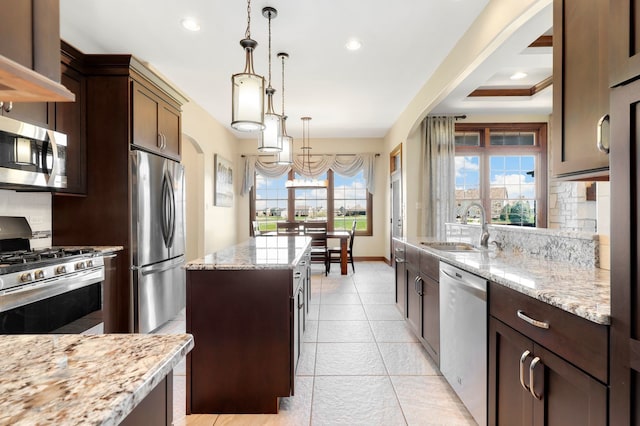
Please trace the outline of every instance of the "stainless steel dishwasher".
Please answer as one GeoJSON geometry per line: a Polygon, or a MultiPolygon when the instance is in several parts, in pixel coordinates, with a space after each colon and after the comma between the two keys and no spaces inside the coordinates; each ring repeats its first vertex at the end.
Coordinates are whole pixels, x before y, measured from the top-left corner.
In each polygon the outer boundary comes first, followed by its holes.
{"type": "Polygon", "coordinates": [[[487,280],[440,261],[440,370],[479,425],[487,425],[487,280]]]}

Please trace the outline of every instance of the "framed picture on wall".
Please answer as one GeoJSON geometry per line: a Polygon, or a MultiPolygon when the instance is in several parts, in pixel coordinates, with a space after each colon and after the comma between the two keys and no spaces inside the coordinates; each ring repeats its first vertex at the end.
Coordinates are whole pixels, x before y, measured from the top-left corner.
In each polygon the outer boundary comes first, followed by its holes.
{"type": "Polygon", "coordinates": [[[214,206],[228,207],[232,207],[233,203],[233,175],[231,162],[225,159],[218,154],[214,154],[214,206]]]}

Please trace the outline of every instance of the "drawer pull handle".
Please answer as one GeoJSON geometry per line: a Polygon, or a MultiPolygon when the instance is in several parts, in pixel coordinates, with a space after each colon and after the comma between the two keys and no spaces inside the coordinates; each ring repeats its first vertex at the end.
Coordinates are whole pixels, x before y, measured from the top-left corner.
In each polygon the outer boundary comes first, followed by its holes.
{"type": "Polygon", "coordinates": [[[400,264],[405,263],[405,259],[397,257],[395,259],[396,263],[400,264]]]}
{"type": "Polygon", "coordinates": [[[534,326],[543,329],[549,329],[550,327],[549,323],[536,320],[526,315],[522,310],[518,310],[517,313],[517,317],[534,326]]]}
{"type": "Polygon", "coordinates": [[[539,400],[542,400],[542,395],[537,395],[535,391],[534,376],[534,370],[538,363],[541,363],[541,359],[539,357],[535,357],[531,363],[529,368],[530,390],[531,395],[535,398],[539,400]]]}
{"type": "Polygon", "coordinates": [[[521,356],[520,361],[520,368],[519,375],[520,383],[523,388],[525,391],[530,392],[530,388],[525,384],[524,379],[524,363],[529,356],[531,355],[530,351],[526,350],[521,356]]]}

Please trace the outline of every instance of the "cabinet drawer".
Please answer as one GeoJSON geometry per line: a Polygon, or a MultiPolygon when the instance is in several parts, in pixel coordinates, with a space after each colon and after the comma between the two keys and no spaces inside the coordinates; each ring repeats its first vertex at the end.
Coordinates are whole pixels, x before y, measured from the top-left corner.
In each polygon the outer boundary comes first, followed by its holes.
{"type": "Polygon", "coordinates": [[[489,303],[490,315],[500,320],[546,348],[559,355],[603,382],[608,383],[608,327],[594,323],[503,286],[492,282],[490,286],[489,303]],[[547,324],[549,328],[545,329],[530,324],[518,316],[519,311],[528,317],[547,324]]]}
{"type": "Polygon", "coordinates": [[[428,254],[423,251],[420,255],[420,270],[421,274],[425,275],[431,278],[437,282],[439,282],[439,259],[436,257],[428,254]]]}

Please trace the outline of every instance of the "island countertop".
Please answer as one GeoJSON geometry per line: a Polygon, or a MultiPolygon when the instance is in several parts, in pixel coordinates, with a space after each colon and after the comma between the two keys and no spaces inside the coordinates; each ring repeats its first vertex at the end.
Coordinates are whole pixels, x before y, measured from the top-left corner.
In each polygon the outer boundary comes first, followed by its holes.
{"type": "Polygon", "coordinates": [[[203,258],[188,262],[184,268],[188,270],[241,270],[264,269],[293,269],[300,261],[311,241],[311,237],[299,236],[258,236],[238,244],[207,255],[203,258]]]}
{"type": "Polygon", "coordinates": [[[82,425],[115,425],[122,421],[172,370],[193,347],[193,338],[190,334],[168,335],[114,334],[106,335],[2,335],[0,340],[0,425],[82,425]]]}

